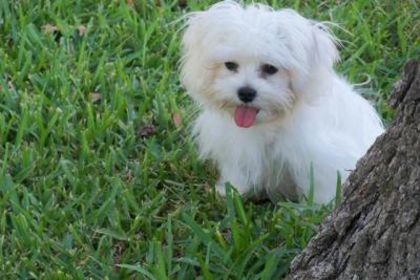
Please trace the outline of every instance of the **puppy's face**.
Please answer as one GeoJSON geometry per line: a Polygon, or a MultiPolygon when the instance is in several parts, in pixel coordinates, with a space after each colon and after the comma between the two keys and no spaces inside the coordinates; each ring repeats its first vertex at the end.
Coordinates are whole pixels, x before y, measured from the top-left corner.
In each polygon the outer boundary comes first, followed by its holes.
{"type": "Polygon", "coordinates": [[[219,43],[207,57],[207,86],[205,92],[201,91],[201,97],[206,99],[202,101],[215,108],[226,112],[233,116],[235,123],[240,127],[247,128],[259,122],[268,121],[279,116],[292,108],[295,96],[291,88],[289,74],[275,58],[270,57],[269,50],[265,51],[250,52],[249,45],[252,42],[228,42],[232,40],[226,39],[223,43],[219,43]]]}
{"type": "Polygon", "coordinates": [[[182,80],[189,94],[202,105],[232,116],[237,126],[247,128],[259,123],[269,122],[282,117],[293,109],[294,105],[303,93],[305,85],[308,85],[315,72],[329,71],[337,55],[334,44],[327,33],[291,10],[274,11],[265,6],[249,6],[245,9],[235,2],[223,2],[214,6],[207,11],[192,14],[189,18],[183,40],[184,53],[182,68],[182,80]]]}

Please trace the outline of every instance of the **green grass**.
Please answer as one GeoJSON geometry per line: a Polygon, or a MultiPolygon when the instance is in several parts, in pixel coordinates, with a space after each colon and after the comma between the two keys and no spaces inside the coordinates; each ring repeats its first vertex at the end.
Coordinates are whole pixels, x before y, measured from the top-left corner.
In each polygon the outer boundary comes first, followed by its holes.
{"type": "MultiPolygon", "coordinates": [[[[217,176],[214,168],[198,161],[196,151],[188,132],[195,111],[179,84],[177,67],[179,58],[180,24],[172,23],[189,10],[204,9],[211,1],[190,1],[186,10],[179,7],[176,1],[136,1],[134,6],[127,5],[126,1],[61,0],[53,1],[16,1],[0,0],[0,279],[7,279],[150,279],[269,279],[287,274],[290,261],[307,243],[331,206],[317,207],[309,203],[255,204],[243,201],[233,192],[225,201],[210,192],[217,176]],[[80,25],[86,28],[85,33],[79,31],[80,25]]],[[[364,94],[373,100],[386,120],[390,120],[393,113],[385,106],[391,88],[407,58],[419,57],[419,9],[415,1],[296,1],[277,1],[274,6],[295,8],[308,17],[337,22],[347,31],[336,29],[336,34],[344,43],[341,53],[342,61],[336,68],[356,84],[371,79],[363,88],[364,94]]]]}

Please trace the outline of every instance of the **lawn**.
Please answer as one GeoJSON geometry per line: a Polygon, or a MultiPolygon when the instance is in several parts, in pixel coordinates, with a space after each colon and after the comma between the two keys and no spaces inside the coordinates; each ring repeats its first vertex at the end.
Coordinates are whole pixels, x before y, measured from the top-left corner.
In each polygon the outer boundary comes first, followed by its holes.
{"type": "MultiPolygon", "coordinates": [[[[206,8],[215,1],[148,1],[144,0],[96,1],[92,0],[20,1],[0,0],[0,279],[273,279],[286,274],[292,259],[307,243],[333,205],[317,206],[308,201],[299,203],[257,204],[244,201],[234,193],[223,199],[211,192],[217,175],[211,164],[200,162],[189,132],[196,110],[180,85],[178,76],[179,46],[182,23],[175,21],[187,12],[206,8]]],[[[392,112],[386,105],[393,82],[397,79],[406,60],[420,55],[419,28],[419,8],[415,1],[336,1],[297,1],[269,1],[274,7],[292,7],[307,17],[336,22],[341,25],[333,31],[342,41],[341,62],[336,69],[359,87],[361,92],[374,102],[386,122],[392,120],[392,112]]]]}

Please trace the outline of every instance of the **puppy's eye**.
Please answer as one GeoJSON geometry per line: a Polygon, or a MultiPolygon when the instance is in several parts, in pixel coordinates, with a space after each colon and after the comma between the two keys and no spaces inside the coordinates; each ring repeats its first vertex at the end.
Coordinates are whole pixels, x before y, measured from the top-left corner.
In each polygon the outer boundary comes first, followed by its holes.
{"type": "Polygon", "coordinates": [[[231,71],[237,71],[239,67],[239,65],[238,64],[234,62],[228,61],[229,62],[225,62],[224,64],[227,69],[231,71]]]}
{"type": "Polygon", "coordinates": [[[265,74],[270,75],[276,74],[275,73],[279,70],[274,66],[269,64],[266,64],[262,65],[261,71],[265,74]]]}

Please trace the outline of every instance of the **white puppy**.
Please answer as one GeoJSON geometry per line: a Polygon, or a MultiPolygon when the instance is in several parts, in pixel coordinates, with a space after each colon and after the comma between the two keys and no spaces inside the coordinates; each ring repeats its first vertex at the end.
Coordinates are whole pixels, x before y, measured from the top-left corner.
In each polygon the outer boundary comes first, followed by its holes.
{"type": "Polygon", "coordinates": [[[183,39],[182,81],[189,94],[201,107],[201,112],[195,123],[195,132],[201,155],[216,162],[220,172],[220,177],[216,187],[223,195],[225,182],[230,182],[241,194],[250,193],[259,197],[266,195],[273,200],[283,197],[293,200],[309,192],[312,178],[314,185],[314,200],[318,203],[328,203],[335,195],[338,170],[344,180],[383,129],[380,119],[370,104],[363,98],[342,78],[334,72],[333,63],[339,59],[333,35],[320,23],[306,19],[290,9],[276,11],[264,5],[253,4],[245,7],[233,1],[224,1],[213,6],[207,11],[193,13],[188,16],[186,29],[183,39]]]}

